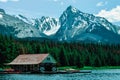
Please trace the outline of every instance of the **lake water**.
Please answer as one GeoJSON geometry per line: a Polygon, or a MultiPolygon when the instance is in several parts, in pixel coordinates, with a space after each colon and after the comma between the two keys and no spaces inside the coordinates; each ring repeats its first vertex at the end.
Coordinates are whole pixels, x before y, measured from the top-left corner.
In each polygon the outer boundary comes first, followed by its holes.
{"type": "Polygon", "coordinates": [[[120,69],[110,69],[106,70],[92,70],[92,73],[80,73],[66,74],[46,74],[48,75],[44,74],[0,74],[0,80],[120,80],[120,69]]]}

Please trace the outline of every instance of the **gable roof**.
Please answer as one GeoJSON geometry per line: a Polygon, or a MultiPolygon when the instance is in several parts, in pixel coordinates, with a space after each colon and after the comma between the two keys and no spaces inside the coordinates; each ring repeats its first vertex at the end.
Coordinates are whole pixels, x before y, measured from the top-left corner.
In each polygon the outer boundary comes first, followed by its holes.
{"type": "Polygon", "coordinates": [[[22,54],[24,55],[20,55],[16,58],[10,63],[7,65],[26,65],[39,64],[50,54],[22,54]]]}

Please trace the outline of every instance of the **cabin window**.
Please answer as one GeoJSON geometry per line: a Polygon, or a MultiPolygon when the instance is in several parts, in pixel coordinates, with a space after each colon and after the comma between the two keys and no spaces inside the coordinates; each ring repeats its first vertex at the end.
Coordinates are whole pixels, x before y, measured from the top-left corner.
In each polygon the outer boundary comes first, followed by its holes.
{"type": "Polygon", "coordinates": [[[48,57],[47,60],[50,60],[50,57],[48,57]]]}

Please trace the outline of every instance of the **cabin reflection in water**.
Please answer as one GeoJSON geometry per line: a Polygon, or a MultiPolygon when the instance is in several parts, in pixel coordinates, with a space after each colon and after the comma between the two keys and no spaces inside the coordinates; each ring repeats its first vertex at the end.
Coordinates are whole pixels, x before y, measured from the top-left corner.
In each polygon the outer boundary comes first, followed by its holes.
{"type": "Polygon", "coordinates": [[[20,55],[16,58],[10,63],[6,64],[9,65],[16,71],[25,72],[44,72],[42,73],[47,72],[51,72],[49,71],[56,72],[57,71],[56,64],[56,62],[54,58],[49,54],[22,54],[24,55],[20,55]]]}

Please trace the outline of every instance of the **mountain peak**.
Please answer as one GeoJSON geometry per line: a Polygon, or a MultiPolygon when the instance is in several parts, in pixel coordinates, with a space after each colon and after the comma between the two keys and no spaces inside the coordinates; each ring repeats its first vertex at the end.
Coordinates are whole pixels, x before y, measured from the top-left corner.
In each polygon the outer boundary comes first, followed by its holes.
{"type": "Polygon", "coordinates": [[[116,26],[109,22],[105,19],[100,17],[97,17],[92,14],[85,13],[74,7],[70,5],[63,13],[60,17],[59,20],[54,19],[56,18],[42,16],[41,18],[37,18],[33,19],[28,18],[22,15],[13,16],[5,13],[6,12],[2,9],[0,9],[0,33],[2,33],[4,35],[13,35],[14,37],[21,38],[26,38],[28,37],[35,38],[35,37],[39,38],[43,37],[57,41],[77,42],[81,41],[90,42],[101,42],[120,43],[120,28],[117,27],[119,26],[116,26]]]}
{"type": "Polygon", "coordinates": [[[5,14],[5,13],[4,9],[1,9],[0,7],[0,13],[5,14]]]}
{"type": "Polygon", "coordinates": [[[76,8],[70,5],[69,7],[68,5],[68,9],[67,7],[66,11],[70,11],[74,13],[78,12],[79,10],[76,8]]]}
{"type": "Polygon", "coordinates": [[[70,9],[74,7],[71,5],[70,6],[66,7],[70,9]]]}

